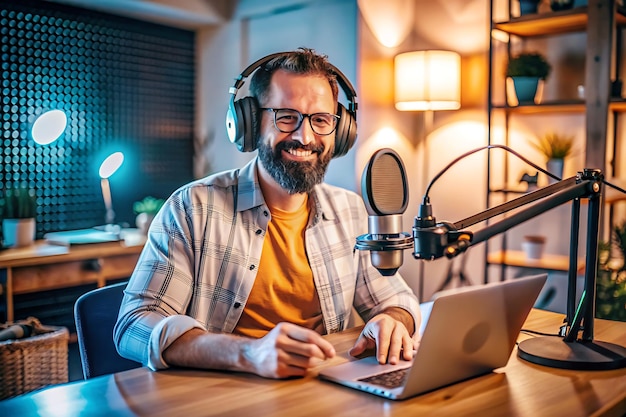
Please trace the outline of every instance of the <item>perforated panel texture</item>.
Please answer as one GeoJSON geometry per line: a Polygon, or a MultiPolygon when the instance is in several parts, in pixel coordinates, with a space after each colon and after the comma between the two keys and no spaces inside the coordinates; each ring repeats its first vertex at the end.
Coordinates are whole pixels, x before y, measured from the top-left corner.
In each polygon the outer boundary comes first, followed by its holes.
{"type": "Polygon", "coordinates": [[[193,32],[137,20],[50,2],[29,0],[0,0],[0,190],[24,183],[35,189],[38,203],[37,237],[41,238],[45,232],[86,228],[104,223],[105,210],[98,173],[99,166],[106,156],[115,151],[125,152],[124,165],[109,179],[117,223],[135,223],[131,204],[147,195],[164,198],[179,186],[193,179],[194,69],[195,36],[193,32]],[[60,139],[49,145],[38,145],[30,138],[31,125],[40,114],[51,109],[62,109],[68,117],[68,126],[60,139]]]}

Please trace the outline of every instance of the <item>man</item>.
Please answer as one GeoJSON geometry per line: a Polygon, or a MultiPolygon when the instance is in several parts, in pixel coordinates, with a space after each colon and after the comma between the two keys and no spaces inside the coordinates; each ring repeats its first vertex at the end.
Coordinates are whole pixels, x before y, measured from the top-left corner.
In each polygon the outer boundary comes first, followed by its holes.
{"type": "Polygon", "coordinates": [[[119,354],[155,369],[177,366],[250,372],[270,379],[305,375],[309,368],[335,355],[334,347],[320,335],[346,329],[353,307],[367,323],[350,353],[355,356],[375,348],[380,364],[412,359],[413,336],[420,322],[418,299],[399,275],[384,278],[370,263],[369,251],[354,251],[355,237],[367,232],[367,213],[358,194],[322,183],[334,150],[338,102],[336,75],[325,57],[303,48],[271,59],[253,74],[250,89],[258,104],[258,156],[241,169],[219,173],[191,183],[174,192],[154,220],[145,247],[127,287],[114,333],[119,354]]]}

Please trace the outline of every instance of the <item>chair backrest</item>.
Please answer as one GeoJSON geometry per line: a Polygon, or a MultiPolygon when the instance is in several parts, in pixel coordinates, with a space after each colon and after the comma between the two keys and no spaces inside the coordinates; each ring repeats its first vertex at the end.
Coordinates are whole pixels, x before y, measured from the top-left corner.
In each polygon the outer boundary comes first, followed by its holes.
{"type": "Polygon", "coordinates": [[[124,291],[127,283],[123,282],[90,291],[80,296],[75,303],[74,310],[78,343],[83,373],[85,379],[139,367],[142,364],[121,357],[116,350],[113,338],[113,329],[116,322],[124,291]]]}

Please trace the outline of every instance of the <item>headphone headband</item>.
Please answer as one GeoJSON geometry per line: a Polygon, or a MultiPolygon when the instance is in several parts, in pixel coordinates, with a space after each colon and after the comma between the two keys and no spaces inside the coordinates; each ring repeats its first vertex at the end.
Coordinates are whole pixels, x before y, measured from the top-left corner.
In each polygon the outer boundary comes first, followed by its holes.
{"type": "MultiPolygon", "coordinates": [[[[243,85],[248,77],[257,69],[273,59],[285,55],[291,54],[293,52],[280,52],[278,53],[274,53],[259,59],[243,70],[240,75],[235,78],[235,84],[229,89],[229,93],[233,96],[233,100],[239,90],[243,85]]],[[[328,63],[332,71],[336,75],[337,81],[348,100],[348,109],[354,113],[355,119],[358,106],[356,99],[356,92],[353,86],[347,77],[336,67],[330,63],[328,63]]]]}

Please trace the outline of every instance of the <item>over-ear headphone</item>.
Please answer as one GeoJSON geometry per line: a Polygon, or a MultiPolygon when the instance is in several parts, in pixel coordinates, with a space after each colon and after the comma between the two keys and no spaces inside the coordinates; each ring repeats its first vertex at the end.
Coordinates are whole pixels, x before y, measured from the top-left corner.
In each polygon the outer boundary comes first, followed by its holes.
{"type": "MultiPolygon", "coordinates": [[[[226,124],[229,140],[236,145],[240,152],[250,152],[256,150],[260,124],[259,105],[256,98],[249,96],[236,100],[235,99],[237,93],[244,83],[245,79],[257,69],[274,58],[291,52],[283,52],[269,55],[256,61],[245,69],[236,79],[235,85],[228,90],[231,95],[226,118],[226,124]]],[[[342,104],[338,103],[337,115],[339,116],[335,134],[335,146],[333,158],[345,155],[353,145],[357,136],[356,113],[357,106],[355,90],[344,74],[331,64],[331,69],[335,75],[338,83],[344,92],[349,102],[347,110],[342,104]]]]}

